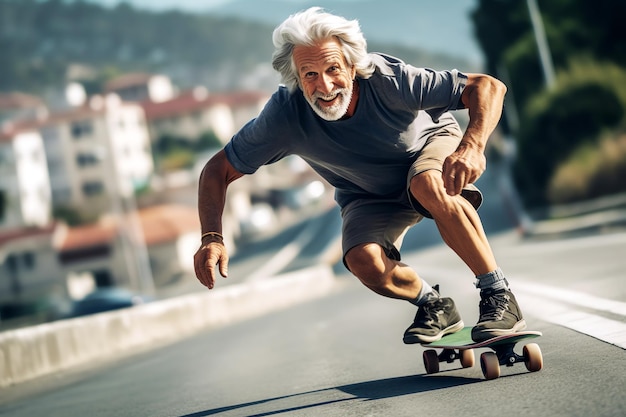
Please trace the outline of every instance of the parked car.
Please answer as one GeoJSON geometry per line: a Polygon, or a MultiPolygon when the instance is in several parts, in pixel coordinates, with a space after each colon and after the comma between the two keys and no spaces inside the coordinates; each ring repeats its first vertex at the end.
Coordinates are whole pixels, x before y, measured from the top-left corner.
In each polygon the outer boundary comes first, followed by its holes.
{"type": "Polygon", "coordinates": [[[70,317],[77,317],[109,311],[131,307],[153,301],[153,297],[132,292],[128,290],[118,287],[106,287],[99,288],[90,293],[83,298],[74,302],[71,310],[70,317]]]}

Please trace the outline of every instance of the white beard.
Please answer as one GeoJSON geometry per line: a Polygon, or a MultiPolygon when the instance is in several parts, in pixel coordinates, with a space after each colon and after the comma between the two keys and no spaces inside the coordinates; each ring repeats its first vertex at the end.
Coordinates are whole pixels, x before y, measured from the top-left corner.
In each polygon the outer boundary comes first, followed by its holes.
{"type": "Polygon", "coordinates": [[[317,92],[310,97],[305,94],[305,98],[317,115],[328,121],[335,121],[340,119],[346,114],[352,98],[352,84],[350,87],[337,89],[327,96],[317,92]],[[318,104],[318,99],[330,100],[337,97],[336,102],[331,106],[327,107],[323,107],[318,104]]]}

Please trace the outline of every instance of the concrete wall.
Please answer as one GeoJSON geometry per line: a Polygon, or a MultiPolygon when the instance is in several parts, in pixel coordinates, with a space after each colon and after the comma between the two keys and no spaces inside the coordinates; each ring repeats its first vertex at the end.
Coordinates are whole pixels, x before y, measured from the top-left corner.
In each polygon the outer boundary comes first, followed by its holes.
{"type": "Polygon", "coordinates": [[[201,330],[224,325],[290,306],[297,303],[327,294],[334,286],[334,276],[329,266],[317,267],[247,284],[235,285],[156,302],[128,309],[57,322],[0,333],[0,388],[77,366],[94,365],[183,338],[201,330]]]}

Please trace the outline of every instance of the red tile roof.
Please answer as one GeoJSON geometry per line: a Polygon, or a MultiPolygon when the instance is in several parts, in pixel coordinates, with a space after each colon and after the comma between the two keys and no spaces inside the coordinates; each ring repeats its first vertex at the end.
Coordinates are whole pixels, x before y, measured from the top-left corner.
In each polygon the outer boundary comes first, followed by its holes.
{"type": "Polygon", "coordinates": [[[124,88],[147,84],[155,75],[147,73],[128,73],[115,78],[106,83],[103,89],[107,92],[109,92],[124,88]]]}
{"type": "Polygon", "coordinates": [[[44,227],[29,227],[19,228],[2,231],[0,233],[0,247],[7,245],[16,240],[33,237],[46,236],[52,237],[57,226],[58,225],[53,223],[49,225],[44,227]]]}
{"type": "MultiPolygon", "coordinates": [[[[145,208],[137,212],[143,232],[145,241],[148,246],[174,241],[182,234],[195,231],[201,232],[196,209],[191,207],[176,205],[162,205],[145,208]]],[[[112,216],[95,224],[69,228],[65,240],[61,243],[60,251],[70,251],[86,247],[112,244],[124,225],[112,216]]]]}
{"type": "Polygon", "coordinates": [[[108,221],[103,221],[93,224],[68,228],[65,238],[60,244],[60,247],[58,248],[61,252],[74,250],[89,247],[107,245],[112,244],[118,233],[118,227],[115,223],[108,221]]]}
{"type": "Polygon", "coordinates": [[[196,231],[200,234],[200,225],[196,208],[178,205],[161,205],[143,209],[139,211],[139,215],[145,240],[148,246],[171,241],[183,234],[196,231]]]}
{"type": "Polygon", "coordinates": [[[19,109],[39,107],[44,106],[43,100],[36,96],[18,92],[13,92],[9,93],[0,93],[0,111],[7,110],[14,110],[19,109]]]}
{"type": "Polygon", "coordinates": [[[267,93],[252,91],[246,91],[216,94],[206,93],[196,88],[197,89],[187,90],[181,93],[172,99],[162,102],[145,101],[139,104],[143,107],[147,120],[153,120],[175,116],[222,104],[233,108],[245,106],[255,105],[261,101],[269,99],[267,93]]]}

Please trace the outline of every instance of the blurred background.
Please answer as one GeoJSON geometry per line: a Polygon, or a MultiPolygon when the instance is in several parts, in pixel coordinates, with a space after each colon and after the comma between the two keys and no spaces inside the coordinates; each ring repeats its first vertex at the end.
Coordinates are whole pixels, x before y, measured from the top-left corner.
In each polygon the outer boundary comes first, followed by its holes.
{"type": "MultiPolygon", "coordinates": [[[[454,0],[438,2],[407,0],[264,1],[246,0],[134,0],[0,0],[0,330],[144,303],[183,290],[167,291],[174,287],[203,289],[193,279],[192,257],[198,245],[200,231],[196,213],[197,177],[205,163],[237,130],[257,114],[280,82],[270,65],[272,29],[291,13],[316,5],[361,23],[370,50],[392,54],[416,66],[490,73],[509,86],[502,122],[490,141],[489,160],[503,166],[505,188],[518,226],[523,231],[526,222],[555,214],[554,207],[608,200],[623,202],[626,191],[626,33],[619,19],[626,15],[626,3],[609,0],[454,0]]],[[[309,216],[327,212],[333,206],[331,189],[296,158],[290,158],[234,183],[224,217],[226,239],[233,255],[251,242],[260,241],[309,216]]],[[[463,124],[467,115],[458,113],[463,124]]]]}

